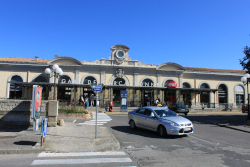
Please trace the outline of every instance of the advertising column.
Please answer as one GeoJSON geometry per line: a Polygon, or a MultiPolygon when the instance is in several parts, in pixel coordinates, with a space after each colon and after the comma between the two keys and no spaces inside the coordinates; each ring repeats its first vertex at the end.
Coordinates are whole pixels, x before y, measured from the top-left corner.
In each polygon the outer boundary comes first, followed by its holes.
{"type": "Polygon", "coordinates": [[[42,87],[40,87],[37,85],[33,85],[32,102],[32,110],[31,119],[33,119],[33,129],[34,131],[38,130],[39,123],[39,119],[41,114],[41,109],[42,93],[42,87]]]}

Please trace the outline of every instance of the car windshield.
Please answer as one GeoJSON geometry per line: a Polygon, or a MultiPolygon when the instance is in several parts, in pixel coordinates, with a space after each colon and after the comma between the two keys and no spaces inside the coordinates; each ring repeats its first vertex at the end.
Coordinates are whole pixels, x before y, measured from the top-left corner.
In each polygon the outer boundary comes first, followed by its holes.
{"type": "Polygon", "coordinates": [[[178,115],[174,112],[170,110],[154,110],[158,116],[159,117],[167,117],[176,116],[178,115]]]}

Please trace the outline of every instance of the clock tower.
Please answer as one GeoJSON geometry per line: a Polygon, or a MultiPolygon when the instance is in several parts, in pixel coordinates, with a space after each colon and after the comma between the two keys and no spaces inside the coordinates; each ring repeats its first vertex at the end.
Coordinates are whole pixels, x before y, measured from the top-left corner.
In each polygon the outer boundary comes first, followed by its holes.
{"type": "Polygon", "coordinates": [[[115,45],[111,47],[112,52],[111,57],[112,60],[115,60],[116,64],[123,64],[125,61],[130,60],[129,57],[128,52],[130,49],[130,48],[124,45],[115,45]]]}

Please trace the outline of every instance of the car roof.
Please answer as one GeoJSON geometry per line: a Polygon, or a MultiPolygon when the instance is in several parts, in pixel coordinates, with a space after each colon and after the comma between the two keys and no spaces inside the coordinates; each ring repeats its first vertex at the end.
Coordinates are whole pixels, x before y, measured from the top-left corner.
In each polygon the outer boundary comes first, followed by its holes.
{"type": "Polygon", "coordinates": [[[142,108],[156,110],[156,109],[160,109],[164,110],[168,108],[162,107],[158,106],[160,107],[156,106],[143,106],[145,107],[140,107],[137,109],[144,109],[142,108]]]}

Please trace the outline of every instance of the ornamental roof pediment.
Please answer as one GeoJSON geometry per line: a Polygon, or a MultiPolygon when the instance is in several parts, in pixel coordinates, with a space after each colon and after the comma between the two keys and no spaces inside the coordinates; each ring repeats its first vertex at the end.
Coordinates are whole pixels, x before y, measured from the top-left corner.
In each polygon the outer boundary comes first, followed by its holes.
{"type": "Polygon", "coordinates": [[[168,62],[169,63],[164,63],[158,66],[157,69],[157,70],[172,71],[180,70],[185,71],[186,69],[182,66],[176,63],[168,62]]]}
{"type": "Polygon", "coordinates": [[[83,64],[79,61],[71,57],[67,57],[61,56],[63,57],[57,57],[48,62],[49,65],[53,64],[64,65],[81,65],[83,64]]]}

